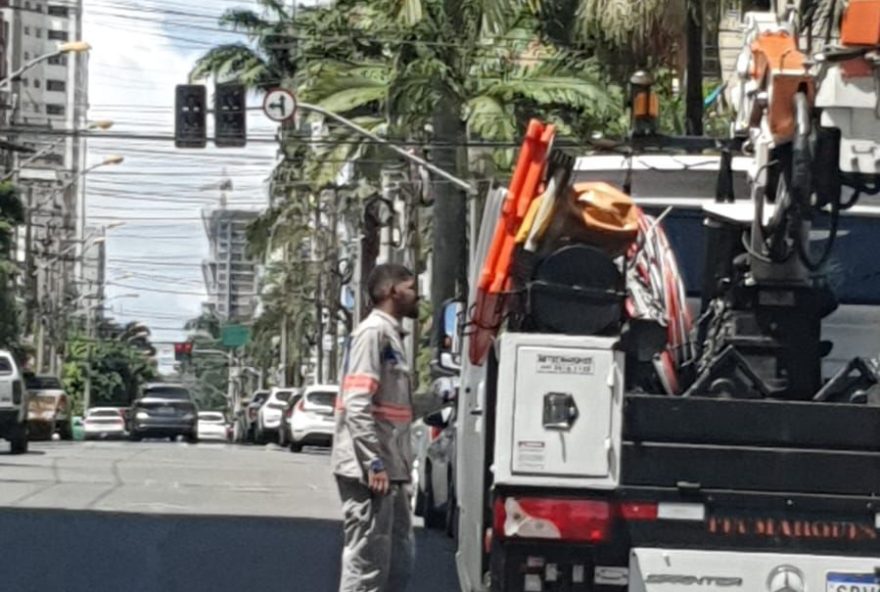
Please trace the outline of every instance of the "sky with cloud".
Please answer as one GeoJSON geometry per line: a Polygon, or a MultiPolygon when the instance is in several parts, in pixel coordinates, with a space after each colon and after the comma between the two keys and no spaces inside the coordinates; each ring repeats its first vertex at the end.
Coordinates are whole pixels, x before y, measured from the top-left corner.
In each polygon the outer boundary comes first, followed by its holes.
{"type": "MultiPolygon", "coordinates": [[[[230,208],[263,209],[267,202],[267,181],[275,161],[274,124],[252,110],[249,115],[249,136],[254,140],[244,149],[177,150],[170,140],[92,138],[87,146],[90,165],[114,153],[126,157],[122,166],[97,169],[86,178],[88,225],[100,226],[124,221],[124,225],[107,230],[107,296],[110,315],[122,321],[141,320],[150,326],[156,341],[172,342],[183,338],[183,322],[198,315],[206,295],[200,264],[209,251],[201,216],[204,209],[218,206],[221,193],[218,184],[224,178],[232,179],[233,189],[226,194],[230,208]],[[119,297],[138,292],[138,299],[119,297]]],[[[247,0],[86,0],[83,38],[93,46],[89,60],[89,119],[109,119],[115,122],[108,134],[172,136],[173,132],[174,85],[185,82],[195,60],[215,44],[246,41],[242,35],[220,31],[216,20],[226,9],[255,6],[247,0]]],[[[261,104],[262,98],[254,94],[248,101],[255,106],[261,104]]]]}

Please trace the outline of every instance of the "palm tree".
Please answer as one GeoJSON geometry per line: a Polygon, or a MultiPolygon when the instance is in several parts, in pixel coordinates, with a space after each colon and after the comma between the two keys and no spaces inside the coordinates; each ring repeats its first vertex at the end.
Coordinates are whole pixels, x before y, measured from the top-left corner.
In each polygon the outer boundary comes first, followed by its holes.
{"type": "Polygon", "coordinates": [[[252,45],[241,43],[220,45],[208,51],[197,62],[190,75],[191,79],[198,79],[210,75],[226,80],[236,80],[253,89],[267,90],[280,85],[293,72],[295,47],[291,16],[283,3],[277,0],[255,0],[265,10],[265,16],[250,10],[240,9],[229,9],[220,19],[221,26],[246,33],[252,45]]]}
{"type": "MultiPolygon", "coordinates": [[[[563,129],[574,136],[618,118],[618,93],[605,82],[595,61],[578,60],[570,52],[539,42],[536,22],[525,9],[509,10],[517,3],[506,0],[466,1],[447,6],[446,0],[342,0],[333,6],[306,9],[293,22],[283,10],[270,9],[268,18],[241,12],[227,13],[222,23],[249,32],[255,47],[233,46],[213,49],[198,62],[193,76],[213,75],[237,79],[257,89],[267,77],[293,82],[299,97],[348,118],[377,134],[427,147],[435,163],[462,178],[471,177],[467,141],[504,144],[494,151],[489,172],[509,170],[513,143],[528,117],[538,115],[565,125],[563,129]],[[296,51],[285,53],[282,60],[270,52],[281,46],[291,48],[293,43],[279,43],[279,34],[287,34],[296,30],[296,51]]],[[[377,179],[381,165],[398,161],[389,152],[331,123],[324,138],[309,150],[285,134],[283,147],[287,161],[275,173],[286,184],[311,183],[310,189],[293,188],[260,224],[263,230],[285,214],[295,234],[299,222],[308,226],[308,217],[296,209],[308,194],[313,201],[320,190],[335,180],[343,164],[354,162],[358,178],[377,179]]],[[[465,195],[447,183],[434,183],[432,300],[437,303],[455,295],[465,285],[465,195]]],[[[253,233],[265,251],[264,232],[253,233]]],[[[287,244],[296,249],[296,237],[287,244]]]]}

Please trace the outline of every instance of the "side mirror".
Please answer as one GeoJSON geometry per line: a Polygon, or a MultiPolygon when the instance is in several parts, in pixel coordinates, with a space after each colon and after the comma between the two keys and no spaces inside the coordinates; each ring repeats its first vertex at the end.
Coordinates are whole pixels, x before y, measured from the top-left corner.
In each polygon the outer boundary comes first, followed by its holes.
{"type": "Polygon", "coordinates": [[[437,328],[438,334],[438,354],[437,365],[440,369],[451,372],[459,372],[461,365],[462,333],[461,328],[463,315],[465,308],[465,303],[457,300],[452,300],[444,303],[440,320],[437,328]]]}
{"type": "Polygon", "coordinates": [[[423,418],[423,422],[428,426],[442,429],[448,426],[450,414],[448,413],[444,413],[445,409],[441,409],[427,415],[423,418]]]}

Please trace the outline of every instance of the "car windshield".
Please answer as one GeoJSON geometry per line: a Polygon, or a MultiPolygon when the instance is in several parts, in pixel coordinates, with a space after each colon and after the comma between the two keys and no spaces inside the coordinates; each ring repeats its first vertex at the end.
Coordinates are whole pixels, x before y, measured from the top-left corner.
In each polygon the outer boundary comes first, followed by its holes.
{"type": "Polygon", "coordinates": [[[292,390],[281,390],[276,392],[275,397],[277,399],[280,401],[288,402],[295,392],[292,390]]]}
{"type": "Polygon", "coordinates": [[[251,404],[261,404],[267,400],[269,396],[269,392],[259,392],[261,393],[256,393],[251,401],[251,404]]]}
{"type": "Polygon", "coordinates": [[[63,388],[59,379],[53,376],[30,376],[26,378],[26,387],[31,390],[60,390],[63,388]]]}
{"type": "Polygon", "coordinates": [[[115,418],[120,417],[120,411],[117,409],[96,409],[88,412],[87,418],[115,418]]]}
{"type": "Polygon", "coordinates": [[[198,417],[200,421],[216,423],[224,422],[224,415],[218,412],[201,412],[198,417]]]}
{"type": "Polygon", "coordinates": [[[191,398],[188,390],[182,387],[166,386],[160,387],[150,387],[145,390],[144,397],[157,398],[176,400],[188,400],[191,398]]]}
{"type": "Polygon", "coordinates": [[[0,375],[7,375],[12,374],[13,370],[13,366],[12,361],[8,358],[4,356],[0,356],[0,375]]]}
{"type": "Polygon", "coordinates": [[[314,391],[307,394],[307,399],[310,404],[325,407],[334,407],[337,395],[335,392],[325,391],[314,391]]]}

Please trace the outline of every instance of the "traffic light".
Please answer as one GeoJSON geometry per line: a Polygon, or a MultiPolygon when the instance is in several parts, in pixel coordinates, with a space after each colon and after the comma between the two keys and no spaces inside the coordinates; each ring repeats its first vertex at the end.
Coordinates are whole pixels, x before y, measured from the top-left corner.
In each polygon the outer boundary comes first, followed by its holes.
{"type": "Polygon", "coordinates": [[[214,112],[215,124],[215,144],[219,147],[245,147],[247,137],[246,114],[246,90],[244,85],[233,83],[218,84],[215,88],[214,112]]]}
{"type": "Polygon", "coordinates": [[[180,343],[174,343],[175,353],[175,360],[179,362],[186,361],[191,361],[192,356],[193,346],[192,342],[184,342],[180,343]]]}
{"type": "Polygon", "coordinates": [[[204,148],[207,143],[207,106],[206,89],[204,85],[187,85],[176,85],[175,110],[175,144],[177,148],[204,148]]]}

